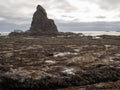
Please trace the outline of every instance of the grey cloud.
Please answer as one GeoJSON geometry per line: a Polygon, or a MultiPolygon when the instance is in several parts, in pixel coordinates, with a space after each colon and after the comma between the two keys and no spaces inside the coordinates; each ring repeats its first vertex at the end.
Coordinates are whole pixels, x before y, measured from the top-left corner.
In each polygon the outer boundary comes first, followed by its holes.
{"type": "Polygon", "coordinates": [[[25,30],[24,31],[28,29],[29,29],[29,24],[23,24],[19,25],[17,24],[4,22],[0,22],[0,32],[10,32],[14,30],[15,29],[25,30]]]}
{"type": "Polygon", "coordinates": [[[63,17],[74,18],[73,16],[62,15],[61,17],[63,17]]]}
{"type": "MultiPolygon", "coordinates": [[[[4,21],[14,23],[19,23],[17,24],[23,23],[27,23],[30,18],[29,16],[32,16],[32,13],[28,14],[30,13],[26,14],[24,12],[22,13],[21,9],[24,9],[24,7],[29,9],[27,10],[32,10],[33,5],[32,7],[31,3],[26,3],[22,0],[21,1],[21,2],[14,3],[17,1],[13,0],[8,0],[10,1],[4,0],[5,1],[0,0],[1,4],[0,2],[0,9],[1,13],[0,11],[0,17],[4,18],[4,21]]],[[[19,1],[21,0],[17,0],[19,1]]]]}
{"type": "Polygon", "coordinates": [[[5,19],[6,18],[0,17],[0,21],[4,21],[5,19]]]}
{"type": "MultiPolygon", "coordinates": [[[[120,9],[119,5],[120,7],[120,0],[93,0],[93,3],[97,3],[102,9],[109,10],[116,9],[120,9]]],[[[86,0],[90,2],[92,1],[88,0],[86,0]]]]}
{"type": "Polygon", "coordinates": [[[120,18],[120,14],[118,14],[119,19],[120,18]]]}
{"type": "Polygon", "coordinates": [[[118,26],[120,26],[120,22],[89,22],[83,23],[84,22],[80,23],[57,23],[59,30],[62,31],[66,32],[73,31],[78,31],[76,32],[85,31],[120,31],[120,27],[118,26]]]}
{"type": "Polygon", "coordinates": [[[95,18],[101,19],[105,19],[107,17],[105,16],[98,16],[95,18]]]}
{"type": "MultiPolygon", "coordinates": [[[[21,16],[13,15],[14,16],[7,14],[4,15],[4,14],[5,13],[1,14],[2,19],[3,18],[2,22],[3,21],[10,23],[21,24],[29,23],[31,20],[31,18],[24,16],[25,17],[21,16]]],[[[14,13],[13,12],[13,14],[14,14],[14,13]]]]}
{"type": "Polygon", "coordinates": [[[61,12],[59,11],[64,12],[68,12],[76,10],[74,9],[76,8],[71,5],[65,0],[35,0],[37,1],[29,0],[16,0],[18,1],[14,0],[0,0],[1,4],[0,2],[0,17],[5,18],[3,19],[7,22],[18,23],[18,24],[23,23],[27,23],[31,21],[32,16],[33,12],[34,14],[35,8],[37,5],[38,4],[42,5],[47,11],[54,10],[58,11],[59,14],[61,12]],[[24,10],[25,9],[27,10],[24,10]]]}
{"type": "Polygon", "coordinates": [[[76,10],[76,8],[71,5],[67,0],[51,0],[47,1],[49,0],[44,0],[44,2],[42,2],[44,7],[49,10],[50,9],[57,9],[58,11],[61,10],[59,11],[70,12],[76,10]],[[46,4],[46,2],[47,2],[47,3],[46,4]]]}

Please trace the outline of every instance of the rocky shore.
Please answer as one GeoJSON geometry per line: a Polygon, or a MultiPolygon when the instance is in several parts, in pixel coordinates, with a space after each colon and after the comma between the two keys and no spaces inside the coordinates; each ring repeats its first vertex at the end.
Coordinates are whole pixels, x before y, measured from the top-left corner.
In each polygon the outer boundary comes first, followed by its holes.
{"type": "Polygon", "coordinates": [[[106,35],[96,36],[86,36],[81,33],[76,34],[74,33],[66,32],[68,33],[58,32],[58,31],[56,26],[53,20],[48,18],[45,10],[42,6],[38,5],[33,17],[30,29],[24,32],[22,31],[16,31],[11,33],[7,36],[1,36],[0,39],[0,90],[99,90],[97,89],[108,90],[108,89],[113,90],[120,89],[120,36],[110,36],[106,35]]]}
{"type": "Polygon", "coordinates": [[[11,37],[7,36],[3,37],[0,37],[0,90],[29,90],[27,89],[34,90],[87,90],[91,90],[97,89],[95,90],[101,89],[105,90],[109,89],[113,90],[116,89],[120,89],[120,36],[105,36],[107,35],[93,37],[91,36],[84,36],[73,34],[62,34],[58,36],[43,36],[35,37],[31,36],[27,37],[11,37]]]}

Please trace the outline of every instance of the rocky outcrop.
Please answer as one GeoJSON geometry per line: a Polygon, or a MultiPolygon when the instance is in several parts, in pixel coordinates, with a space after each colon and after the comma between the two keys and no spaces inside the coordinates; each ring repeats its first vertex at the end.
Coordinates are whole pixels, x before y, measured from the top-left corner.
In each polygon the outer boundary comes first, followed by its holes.
{"type": "Polygon", "coordinates": [[[116,81],[120,79],[120,69],[118,68],[113,67],[105,65],[94,65],[88,68],[85,68],[84,71],[82,71],[78,70],[75,74],[75,75],[64,73],[60,73],[59,72],[60,76],[54,76],[50,74],[48,74],[44,72],[40,71],[39,74],[36,74],[35,70],[33,73],[31,70],[31,73],[27,71],[23,71],[15,70],[13,69],[12,71],[8,72],[3,76],[0,77],[1,78],[0,87],[1,90],[18,90],[16,89],[23,90],[21,89],[27,90],[31,90],[35,89],[36,90],[47,89],[47,90],[51,88],[52,89],[56,88],[65,87],[72,86],[70,85],[76,86],[80,85],[81,86],[102,82],[116,81]],[[31,74],[31,76],[28,75],[31,74]]]}
{"type": "Polygon", "coordinates": [[[9,36],[35,36],[48,35],[46,36],[51,35],[49,36],[57,35],[58,34],[58,30],[56,24],[55,26],[54,20],[48,18],[47,15],[46,11],[45,10],[42,6],[38,5],[37,8],[37,9],[33,16],[31,25],[30,29],[25,32],[20,32],[16,31],[18,32],[15,31],[10,33],[9,36]]]}
{"type": "MultiPolygon", "coordinates": [[[[99,39],[94,39],[94,40],[89,36],[83,36],[81,39],[81,36],[74,37],[73,34],[69,34],[69,36],[65,34],[65,37],[64,35],[60,37],[51,37],[43,36],[35,38],[33,37],[0,37],[0,90],[57,90],[57,88],[60,90],[64,90],[64,89],[60,89],[63,88],[67,87],[69,88],[65,90],[103,90],[110,89],[115,90],[115,89],[119,90],[120,86],[120,44],[118,39],[111,38],[99,39]],[[78,86],[84,89],[68,89],[70,88],[75,86],[78,86]]],[[[118,37],[120,36],[116,37],[114,38],[120,38],[118,37]]]]}
{"type": "Polygon", "coordinates": [[[53,20],[52,19],[48,19],[47,14],[45,10],[42,6],[38,5],[37,8],[36,12],[34,13],[33,18],[30,29],[28,32],[32,35],[51,35],[52,34],[53,35],[58,33],[57,27],[56,26],[53,20]]]}

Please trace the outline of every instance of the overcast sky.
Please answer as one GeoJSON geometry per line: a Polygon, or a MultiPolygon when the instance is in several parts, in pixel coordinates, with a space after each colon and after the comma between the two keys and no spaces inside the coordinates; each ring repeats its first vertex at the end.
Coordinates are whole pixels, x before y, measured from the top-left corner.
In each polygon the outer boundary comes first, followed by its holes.
{"type": "MultiPolygon", "coordinates": [[[[42,5],[46,10],[48,14],[48,17],[54,19],[59,29],[65,29],[67,30],[71,28],[71,23],[72,25],[72,29],[70,30],[74,30],[76,27],[78,31],[81,25],[82,25],[81,22],[87,25],[90,23],[95,24],[96,26],[95,22],[97,22],[97,25],[99,24],[98,22],[108,22],[110,23],[104,25],[111,25],[110,22],[112,23],[117,22],[117,26],[119,27],[120,15],[120,0],[0,0],[0,32],[5,31],[12,31],[15,29],[22,29],[26,30],[29,29],[33,13],[34,13],[38,4],[42,5]],[[67,24],[67,29],[66,27],[67,24]]],[[[113,27],[116,27],[114,24],[113,27]]],[[[92,26],[96,27],[94,25],[92,26]]]]}

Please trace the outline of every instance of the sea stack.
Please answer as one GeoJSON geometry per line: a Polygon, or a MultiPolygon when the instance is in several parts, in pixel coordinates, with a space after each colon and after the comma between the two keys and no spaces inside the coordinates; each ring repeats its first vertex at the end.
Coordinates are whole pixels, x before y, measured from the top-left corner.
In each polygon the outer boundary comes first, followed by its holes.
{"type": "Polygon", "coordinates": [[[35,35],[56,35],[58,32],[57,26],[55,24],[53,20],[48,18],[47,15],[47,14],[44,8],[40,5],[38,5],[36,9],[37,9],[33,16],[31,26],[29,31],[27,32],[31,33],[29,34],[34,36],[35,35]]]}

